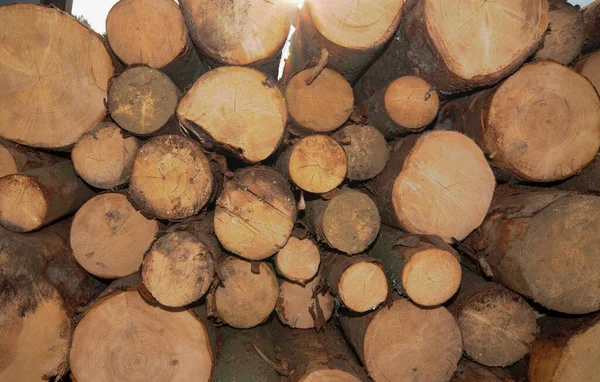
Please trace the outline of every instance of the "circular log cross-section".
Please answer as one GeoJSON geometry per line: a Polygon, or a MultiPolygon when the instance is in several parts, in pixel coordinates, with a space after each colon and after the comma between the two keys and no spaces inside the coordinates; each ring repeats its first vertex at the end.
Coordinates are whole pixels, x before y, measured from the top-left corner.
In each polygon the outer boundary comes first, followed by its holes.
{"type": "Polygon", "coordinates": [[[94,33],[68,14],[53,8],[30,4],[14,4],[0,8],[0,49],[4,52],[0,75],[0,136],[15,142],[35,147],[59,149],[67,148],[73,144],[85,133],[102,121],[106,114],[104,103],[107,93],[108,83],[114,72],[113,62],[100,36],[94,33]]]}
{"type": "Polygon", "coordinates": [[[225,249],[237,255],[250,260],[262,260],[274,254],[287,243],[292,231],[296,218],[296,206],[294,196],[287,181],[278,171],[269,167],[260,166],[245,168],[237,171],[227,184],[216,202],[216,208],[214,218],[214,224],[216,236],[225,249]]]}
{"type": "Polygon", "coordinates": [[[276,312],[280,321],[284,324],[292,328],[299,329],[309,329],[317,327],[318,329],[328,321],[332,316],[334,308],[334,296],[328,291],[324,294],[315,290],[321,280],[316,278],[304,286],[286,281],[280,283],[279,297],[276,308],[276,312]]]}
{"type": "Polygon", "coordinates": [[[75,170],[80,177],[87,183],[97,188],[108,189],[116,188],[129,182],[135,156],[141,144],[137,138],[125,135],[121,129],[113,123],[106,121],[82,136],[75,145],[72,151],[71,156],[75,170]]]}
{"type": "Polygon", "coordinates": [[[373,178],[383,170],[389,158],[390,149],[383,135],[377,129],[372,126],[366,125],[363,126],[351,124],[343,127],[331,136],[340,143],[347,156],[347,178],[351,180],[357,180],[361,181],[373,178]]]}
{"type": "Polygon", "coordinates": [[[113,79],[108,94],[107,104],[110,115],[119,126],[133,134],[144,136],[160,133],[168,129],[173,130],[177,124],[175,114],[180,95],[179,89],[175,85],[166,75],[159,71],[145,66],[137,66],[129,69],[113,79]]]}
{"type": "Polygon", "coordinates": [[[314,242],[309,238],[300,239],[292,236],[288,241],[275,256],[275,263],[277,272],[282,276],[288,280],[299,283],[304,283],[312,279],[317,274],[320,263],[320,253],[318,248],[314,242]]]}
{"type": "Polygon", "coordinates": [[[574,65],[574,69],[580,74],[588,79],[594,86],[600,94],[600,52],[596,52],[584,57],[580,60],[574,65]]]}
{"type": "Polygon", "coordinates": [[[247,161],[253,163],[259,162],[270,156],[283,140],[288,114],[283,94],[273,81],[257,70],[243,67],[222,67],[209,71],[197,81],[182,99],[177,110],[178,119],[185,127],[198,135],[202,143],[209,148],[214,147],[227,150],[247,161]]]}
{"type": "Polygon", "coordinates": [[[340,74],[326,67],[311,84],[305,83],[312,75],[313,69],[307,69],[295,75],[289,82],[285,90],[285,95],[290,115],[295,123],[292,127],[293,132],[302,135],[314,133],[328,133],[335,130],[348,120],[353,109],[354,101],[353,91],[349,83],[340,74]]]}
{"type": "Polygon", "coordinates": [[[208,382],[211,376],[213,358],[206,326],[190,311],[169,311],[148,305],[136,290],[127,290],[114,292],[101,299],[86,312],[73,333],[73,343],[70,351],[69,362],[73,376],[78,382],[105,381],[157,381],[190,380],[208,382]]]}
{"type": "Polygon", "coordinates": [[[81,207],[74,217],[70,234],[70,241],[74,256],[80,265],[87,271],[96,276],[104,278],[119,278],[136,272],[142,263],[143,256],[151,245],[159,228],[158,221],[148,219],[135,209],[123,194],[117,193],[104,193],[93,198],[81,207]]]}
{"type": "Polygon", "coordinates": [[[166,135],[156,137],[145,143],[138,152],[133,167],[129,189],[129,195],[138,207],[147,213],[157,218],[175,220],[189,217],[199,212],[211,198],[215,181],[209,161],[199,145],[193,140],[176,135],[166,135]]]}
{"type": "Polygon", "coordinates": [[[168,307],[183,307],[201,298],[208,290],[212,282],[215,266],[212,255],[202,241],[190,233],[186,232],[173,232],[160,237],[153,245],[144,258],[141,277],[145,287],[156,300],[161,304],[168,307]]]}
{"type": "Polygon", "coordinates": [[[221,282],[214,293],[214,301],[218,317],[230,326],[241,329],[254,327],[265,321],[275,309],[279,294],[278,282],[274,271],[270,265],[264,262],[258,263],[258,274],[252,271],[253,266],[250,262],[231,256],[222,259],[217,266],[217,273],[221,278],[221,282]]]}

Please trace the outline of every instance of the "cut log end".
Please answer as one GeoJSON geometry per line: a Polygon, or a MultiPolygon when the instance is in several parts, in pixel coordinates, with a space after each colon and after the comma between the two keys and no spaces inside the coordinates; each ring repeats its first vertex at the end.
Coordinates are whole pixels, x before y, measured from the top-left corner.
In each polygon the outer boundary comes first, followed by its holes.
{"type": "Polygon", "coordinates": [[[402,271],[402,284],[407,296],[417,304],[425,306],[434,306],[442,304],[453,296],[457,291],[460,285],[462,273],[460,263],[454,255],[445,250],[435,248],[422,251],[412,256],[402,271]]]}
{"type": "Polygon", "coordinates": [[[360,379],[353,375],[347,372],[342,370],[328,369],[321,369],[307,374],[301,379],[298,381],[305,382],[360,382],[360,379]]]}
{"type": "Polygon", "coordinates": [[[48,214],[48,202],[39,182],[33,177],[22,175],[10,175],[0,179],[0,224],[9,229],[18,232],[26,232],[34,230],[42,226],[48,214]]]}
{"type": "Polygon", "coordinates": [[[596,52],[589,55],[585,57],[580,60],[575,64],[574,69],[580,74],[588,79],[594,86],[596,90],[600,92],[600,52],[596,52]]]}
{"type": "Polygon", "coordinates": [[[137,291],[117,291],[105,297],[97,303],[85,314],[75,330],[69,361],[74,378],[79,382],[86,382],[100,380],[112,381],[141,380],[172,380],[179,377],[185,380],[210,381],[213,358],[207,331],[203,323],[189,311],[171,312],[150,306],[142,299],[137,291]]]}
{"type": "Polygon", "coordinates": [[[334,306],[334,297],[328,292],[324,294],[318,293],[315,297],[315,289],[320,281],[320,279],[315,279],[304,286],[285,281],[280,282],[279,297],[276,308],[277,315],[282,323],[292,328],[299,329],[308,329],[322,326],[332,317],[334,306]]]}
{"type": "Polygon", "coordinates": [[[110,189],[118,187],[128,182],[130,177],[134,159],[141,143],[137,138],[124,136],[120,128],[113,123],[108,122],[101,124],[92,131],[82,136],[74,146],[71,156],[75,170],[85,182],[97,188],[110,189]]]}
{"type": "Polygon", "coordinates": [[[312,279],[317,273],[320,263],[320,253],[318,248],[310,238],[301,239],[291,236],[287,243],[275,256],[275,263],[277,271],[280,275],[293,282],[299,282],[303,283],[312,279]]]}
{"type": "Polygon", "coordinates": [[[7,146],[5,146],[0,140],[0,177],[3,177],[7,175],[16,174],[18,171],[17,164],[13,156],[7,146]]]}
{"type": "Polygon", "coordinates": [[[439,97],[435,89],[427,81],[415,76],[406,76],[393,81],[387,88],[384,95],[384,101],[383,106],[394,123],[409,131],[415,132],[419,131],[432,122],[437,115],[439,107],[439,97]]]}
{"type": "Polygon", "coordinates": [[[157,70],[147,67],[141,66],[129,69],[114,79],[109,90],[107,103],[110,115],[119,126],[133,134],[145,136],[158,133],[169,125],[175,123],[175,113],[179,99],[179,90],[167,75],[157,70]]]}
{"type": "Polygon", "coordinates": [[[337,286],[339,296],[343,303],[350,309],[356,312],[366,312],[374,309],[386,300],[388,293],[388,281],[382,268],[378,263],[364,262],[359,262],[348,267],[343,273],[337,286]],[[365,288],[369,288],[369,292],[365,293],[365,288]]]}
{"type": "Polygon", "coordinates": [[[332,135],[342,146],[347,156],[348,167],[347,178],[351,180],[366,180],[374,177],[382,171],[386,164],[389,158],[389,147],[383,135],[377,129],[372,126],[347,125],[340,129],[332,135]]]}
{"type": "Polygon", "coordinates": [[[354,99],[352,88],[343,76],[332,70],[325,68],[310,85],[306,85],[306,80],[311,77],[312,69],[305,70],[295,75],[289,82],[285,90],[285,95],[291,117],[298,124],[301,129],[311,133],[328,133],[338,128],[349,118],[353,109],[354,99]]]}

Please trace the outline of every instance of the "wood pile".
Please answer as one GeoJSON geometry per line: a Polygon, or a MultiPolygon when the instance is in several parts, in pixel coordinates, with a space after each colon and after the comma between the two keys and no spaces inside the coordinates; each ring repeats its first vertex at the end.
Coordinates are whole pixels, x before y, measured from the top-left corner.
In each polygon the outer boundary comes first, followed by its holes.
{"type": "Polygon", "coordinates": [[[109,381],[277,381],[473,382],[482,381],[583,382],[600,380],[600,50],[600,0],[582,9],[563,0],[520,0],[496,2],[481,0],[306,0],[299,10],[295,0],[119,0],[108,14],[106,39],[56,8],[29,4],[0,6],[0,226],[0,381],[104,382],[109,381]]]}

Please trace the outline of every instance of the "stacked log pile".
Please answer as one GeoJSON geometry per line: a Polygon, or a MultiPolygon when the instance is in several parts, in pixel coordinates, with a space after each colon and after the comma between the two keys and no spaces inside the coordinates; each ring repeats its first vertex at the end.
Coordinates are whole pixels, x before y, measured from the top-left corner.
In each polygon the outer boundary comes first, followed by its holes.
{"type": "Polygon", "coordinates": [[[436,0],[267,0],[119,0],[109,12],[105,39],[59,9],[29,4],[0,6],[0,212],[0,381],[102,382],[107,381],[334,381],[417,382],[476,381],[598,381],[600,352],[600,95],[600,0],[582,9],[561,0],[468,1],[436,0]]]}

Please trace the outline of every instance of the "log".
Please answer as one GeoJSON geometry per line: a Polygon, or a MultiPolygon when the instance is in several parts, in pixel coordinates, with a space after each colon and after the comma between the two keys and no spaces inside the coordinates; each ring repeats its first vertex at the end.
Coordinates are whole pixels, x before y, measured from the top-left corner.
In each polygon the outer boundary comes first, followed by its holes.
{"type": "Polygon", "coordinates": [[[256,349],[257,347],[269,360],[276,360],[276,351],[272,337],[267,326],[263,325],[254,328],[242,330],[225,327],[220,328],[220,347],[212,379],[213,382],[251,381],[272,382],[280,382],[280,377],[278,372],[261,357],[256,349]]]}
{"type": "Polygon", "coordinates": [[[332,248],[351,255],[363,252],[376,238],[380,227],[380,217],[376,206],[370,198],[362,192],[351,189],[345,188],[338,192],[336,196],[329,200],[316,199],[306,202],[306,222],[309,229],[319,241],[325,243],[332,248]]]}
{"type": "Polygon", "coordinates": [[[70,242],[75,257],[80,265],[90,273],[101,278],[112,279],[126,276],[138,271],[145,253],[151,246],[159,229],[158,221],[148,219],[135,209],[124,194],[118,193],[104,193],[93,198],[83,205],[75,215],[70,235],[70,242]]]}
{"type": "Polygon", "coordinates": [[[213,190],[215,185],[214,174],[208,159],[199,145],[191,139],[176,135],[162,135],[148,141],[140,148],[134,162],[129,188],[129,196],[138,207],[149,215],[162,219],[176,220],[186,218],[196,214],[208,203],[213,195],[213,190]]]}
{"type": "Polygon", "coordinates": [[[311,82],[314,69],[307,69],[298,73],[291,78],[285,89],[285,96],[291,118],[291,132],[300,136],[318,133],[328,134],[338,128],[347,121],[353,111],[354,97],[350,84],[338,73],[333,70],[326,68],[311,82]]]}
{"type": "Polygon", "coordinates": [[[290,57],[286,62],[284,73],[283,82],[287,82],[294,74],[317,64],[322,54],[322,49],[326,49],[328,53],[328,59],[327,66],[344,76],[349,83],[354,84],[364,70],[374,59],[394,33],[401,19],[404,1],[400,0],[380,0],[355,3],[342,0],[324,1],[313,1],[307,1],[301,10],[297,29],[291,40],[290,47],[290,57]]]}
{"type": "Polygon", "coordinates": [[[73,334],[73,340],[69,357],[69,363],[73,377],[79,382],[97,381],[166,380],[179,380],[210,381],[212,369],[213,355],[207,329],[201,320],[190,310],[170,311],[150,305],[144,301],[136,289],[138,281],[135,275],[112,283],[98,300],[83,314],[73,334]]]}
{"type": "Polygon", "coordinates": [[[365,186],[378,206],[383,223],[389,226],[402,229],[410,233],[438,236],[450,243],[452,238],[462,240],[473,230],[481,224],[487,212],[493,195],[495,181],[492,171],[480,149],[474,142],[463,135],[455,132],[435,131],[407,137],[394,143],[388,163],[383,171],[365,186]]]}
{"type": "Polygon", "coordinates": [[[340,143],[346,154],[347,158],[347,172],[346,177],[350,180],[355,180],[362,181],[373,178],[382,171],[389,158],[389,153],[390,149],[383,135],[375,128],[369,125],[358,125],[352,124],[343,127],[331,135],[340,143]]]}
{"type": "Polygon", "coordinates": [[[600,154],[597,154],[593,161],[576,175],[560,183],[556,184],[556,188],[569,191],[575,191],[583,193],[591,193],[600,194],[600,154]]]}
{"type": "Polygon", "coordinates": [[[549,15],[548,13],[549,25],[548,30],[544,36],[541,44],[538,50],[533,57],[534,60],[552,60],[564,65],[568,65],[580,55],[586,38],[584,18],[578,7],[572,5],[565,0],[549,0],[549,15]]]}
{"type": "Polygon", "coordinates": [[[532,348],[529,364],[528,376],[530,382],[589,381],[595,380],[600,373],[600,366],[597,361],[600,354],[597,345],[600,335],[600,322],[598,314],[594,316],[576,319],[550,319],[551,326],[547,332],[543,332],[541,338],[535,342],[532,348]]]}
{"type": "Polygon", "coordinates": [[[168,227],[167,232],[177,232],[184,231],[190,233],[201,241],[206,247],[212,256],[214,260],[218,260],[221,257],[222,253],[221,247],[217,238],[216,237],[214,227],[214,210],[176,224],[174,224],[168,227]]]}
{"type": "Polygon", "coordinates": [[[140,136],[149,136],[167,133],[176,133],[180,129],[175,113],[181,95],[180,91],[167,75],[157,70],[144,66],[136,66],[125,71],[118,76],[113,78],[109,89],[107,103],[108,111],[115,122],[122,128],[132,134],[140,136]]]}
{"type": "Polygon", "coordinates": [[[367,117],[370,123],[378,129],[386,138],[393,139],[412,133],[420,132],[436,118],[440,103],[438,94],[434,87],[424,80],[415,76],[403,76],[393,81],[366,100],[367,117]]]}
{"type": "Polygon", "coordinates": [[[82,136],[73,147],[71,158],[76,172],[85,182],[97,188],[112,189],[119,187],[129,182],[135,156],[142,143],[136,138],[125,134],[118,126],[111,122],[104,122],[82,136]]]}
{"type": "Polygon", "coordinates": [[[13,4],[1,8],[0,13],[0,38],[4,58],[0,67],[0,137],[25,145],[42,148],[62,149],[69,148],[85,133],[102,121],[106,114],[104,103],[106,97],[109,79],[114,75],[113,63],[101,37],[77,21],[70,15],[57,9],[30,4],[13,4]]]}
{"type": "Polygon", "coordinates": [[[19,232],[26,232],[35,230],[74,212],[95,194],[83,181],[77,177],[71,161],[62,161],[50,166],[29,170],[19,174],[8,175],[0,179],[0,224],[12,231],[19,232]]]}
{"type": "Polygon", "coordinates": [[[598,269],[600,251],[596,244],[596,233],[600,227],[600,196],[580,195],[552,189],[514,188],[503,186],[498,189],[488,215],[481,227],[468,239],[467,244],[484,256],[491,268],[495,279],[514,291],[533,300],[550,309],[569,314],[580,314],[589,313],[600,309],[600,273],[598,269]]]}
{"type": "Polygon", "coordinates": [[[396,34],[384,52],[362,77],[355,89],[359,101],[365,100],[397,78],[408,75],[418,75],[442,93],[457,93],[494,84],[516,71],[537,49],[548,26],[548,0],[522,0],[499,4],[472,0],[450,5],[446,0],[417,1],[404,16],[396,34]]]}
{"type": "Polygon", "coordinates": [[[582,9],[584,17],[586,32],[586,39],[585,44],[583,50],[585,52],[591,52],[600,49],[600,2],[595,1],[582,9]]]}
{"type": "Polygon", "coordinates": [[[370,256],[382,262],[389,281],[393,289],[401,295],[405,295],[415,303],[422,306],[436,306],[444,303],[454,296],[460,286],[462,274],[459,255],[453,248],[444,242],[441,238],[434,236],[407,234],[386,226],[382,226],[375,244],[369,252],[370,256]]]}
{"type": "Polygon", "coordinates": [[[141,279],[145,287],[155,300],[164,306],[176,308],[183,307],[200,299],[208,290],[213,280],[216,258],[214,258],[208,246],[191,233],[181,231],[169,233],[159,238],[145,256],[142,265],[141,279]]]}
{"type": "Polygon", "coordinates": [[[280,321],[285,325],[295,329],[310,329],[314,328],[321,329],[333,314],[334,306],[334,298],[328,288],[322,286],[321,281],[321,277],[318,276],[305,285],[301,285],[283,280],[281,280],[279,287],[279,298],[275,310],[280,321]]]}
{"type": "Polygon", "coordinates": [[[455,371],[462,352],[462,340],[460,330],[452,315],[443,307],[422,309],[403,299],[396,299],[391,305],[367,314],[357,315],[342,311],[339,318],[340,324],[349,342],[375,382],[394,381],[448,381],[455,371]]]}
{"type": "Polygon", "coordinates": [[[452,129],[465,133],[475,140],[489,158],[492,165],[510,176],[533,182],[547,182],[564,179],[576,173],[592,161],[600,146],[600,102],[594,87],[584,78],[571,69],[550,61],[542,61],[526,65],[515,74],[495,88],[449,102],[442,109],[438,118],[436,129],[452,129]]]}
{"type": "Polygon", "coordinates": [[[181,124],[198,137],[202,144],[209,149],[218,149],[234,155],[250,163],[256,163],[264,160],[276,150],[283,138],[287,121],[287,109],[282,92],[271,78],[256,70],[243,67],[222,67],[210,71],[200,78],[182,99],[177,109],[177,115],[181,124]]]}
{"type": "Polygon", "coordinates": [[[35,150],[28,147],[19,145],[12,142],[0,139],[0,177],[19,173],[37,168],[50,166],[65,159],[42,151],[35,150]]]}
{"type": "Polygon", "coordinates": [[[360,255],[350,256],[329,252],[325,257],[323,261],[323,274],[329,285],[345,306],[352,311],[360,313],[373,310],[385,301],[388,296],[388,282],[383,267],[377,260],[364,255],[360,255]]]}
{"type": "Polygon", "coordinates": [[[192,44],[181,12],[176,3],[170,0],[126,0],[120,1],[111,8],[106,20],[106,37],[112,49],[122,62],[129,66],[136,64],[144,64],[166,73],[178,87],[183,90],[190,86],[204,73],[208,70],[207,66],[199,57],[192,44]]]}
{"type": "Polygon", "coordinates": [[[289,378],[291,381],[312,382],[326,381],[349,382],[367,381],[368,377],[344,339],[340,329],[333,323],[327,324],[322,334],[312,330],[294,330],[283,326],[274,320],[270,327],[273,336],[277,345],[282,351],[282,356],[288,365],[289,378]]]}
{"type": "Polygon", "coordinates": [[[527,354],[535,338],[537,330],[536,317],[536,312],[522,297],[498,284],[484,279],[472,272],[465,269],[460,291],[449,307],[455,317],[462,332],[464,353],[471,359],[485,366],[504,367],[515,363],[527,354]]]}
{"type": "Polygon", "coordinates": [[[459,362],[457,370],[453,377],[450,380],[450,382],[516,382],[511,375],[506,369],[500,368],[491,368],[483,366],[465,359],[463,359],[459,362]]]}
{"type": "Polygon", "coordinates": [[[574,68],[577,72],[589,80],[596,89],[596,90],[600,92],[600,52],[596,52],[588,55],[582,58],[574,64],[574,68]]]}
{"type": "Polygon", "coordinates": [[[262,260],[276,253],[287,243],[296,220],[296,206],[294,196],[287,181],[279,172],[272,168],[263,166],[258,166],[237,170],[227,184],[216,202],[214,225],[216,236],[224,248],[234,254],[250,260],[262,260]]]}
{"type": "Polygon", "coordinates": [[[276,79],[283,46],[287,38],[295,8],[293,2],[279,1],[270,2],[264,1],[239,0],[224,2],[216,2],[208,0],[181,0],[180,5],[192,39],[197,48],[204,53],[207,61],[212,69],[225,65],[251,66],[276,79]]]}
{"type": "Polygon", "coordinates": [[[286,244],[282,247],[280,251],[275,254],[274,260],[277,272],[281,276],[290,281],[300,284],[304,284],[313,279],[318,272],[321,260],[319,249],[312,239],[308,238],[301,239],[291,236],[286,244]]]}
{"type": "Polygon", "coordinates": [[[275,308],[279,293],[279,288],[276,276],[272,266],[265,262],[252,263],[232,256],[226,256],[221,259],[217,266],[217,272],[220,282],[213,293],[207,297],[214,306],[215,318],[235,328],[244,329],[251,328],[260,324],[268,318],[275,308]]]}
{"type": "Polygon", "coordinates": [[[283,173],[297,186],[303,190],[313,193],[327,193],[340,185],[343,181],[347,172],[347,157],[342,147],[332,138],[326,135],[311,135],[301,139],[296,142],[280,155],[276,164],[277,168],[283,173]]]}

